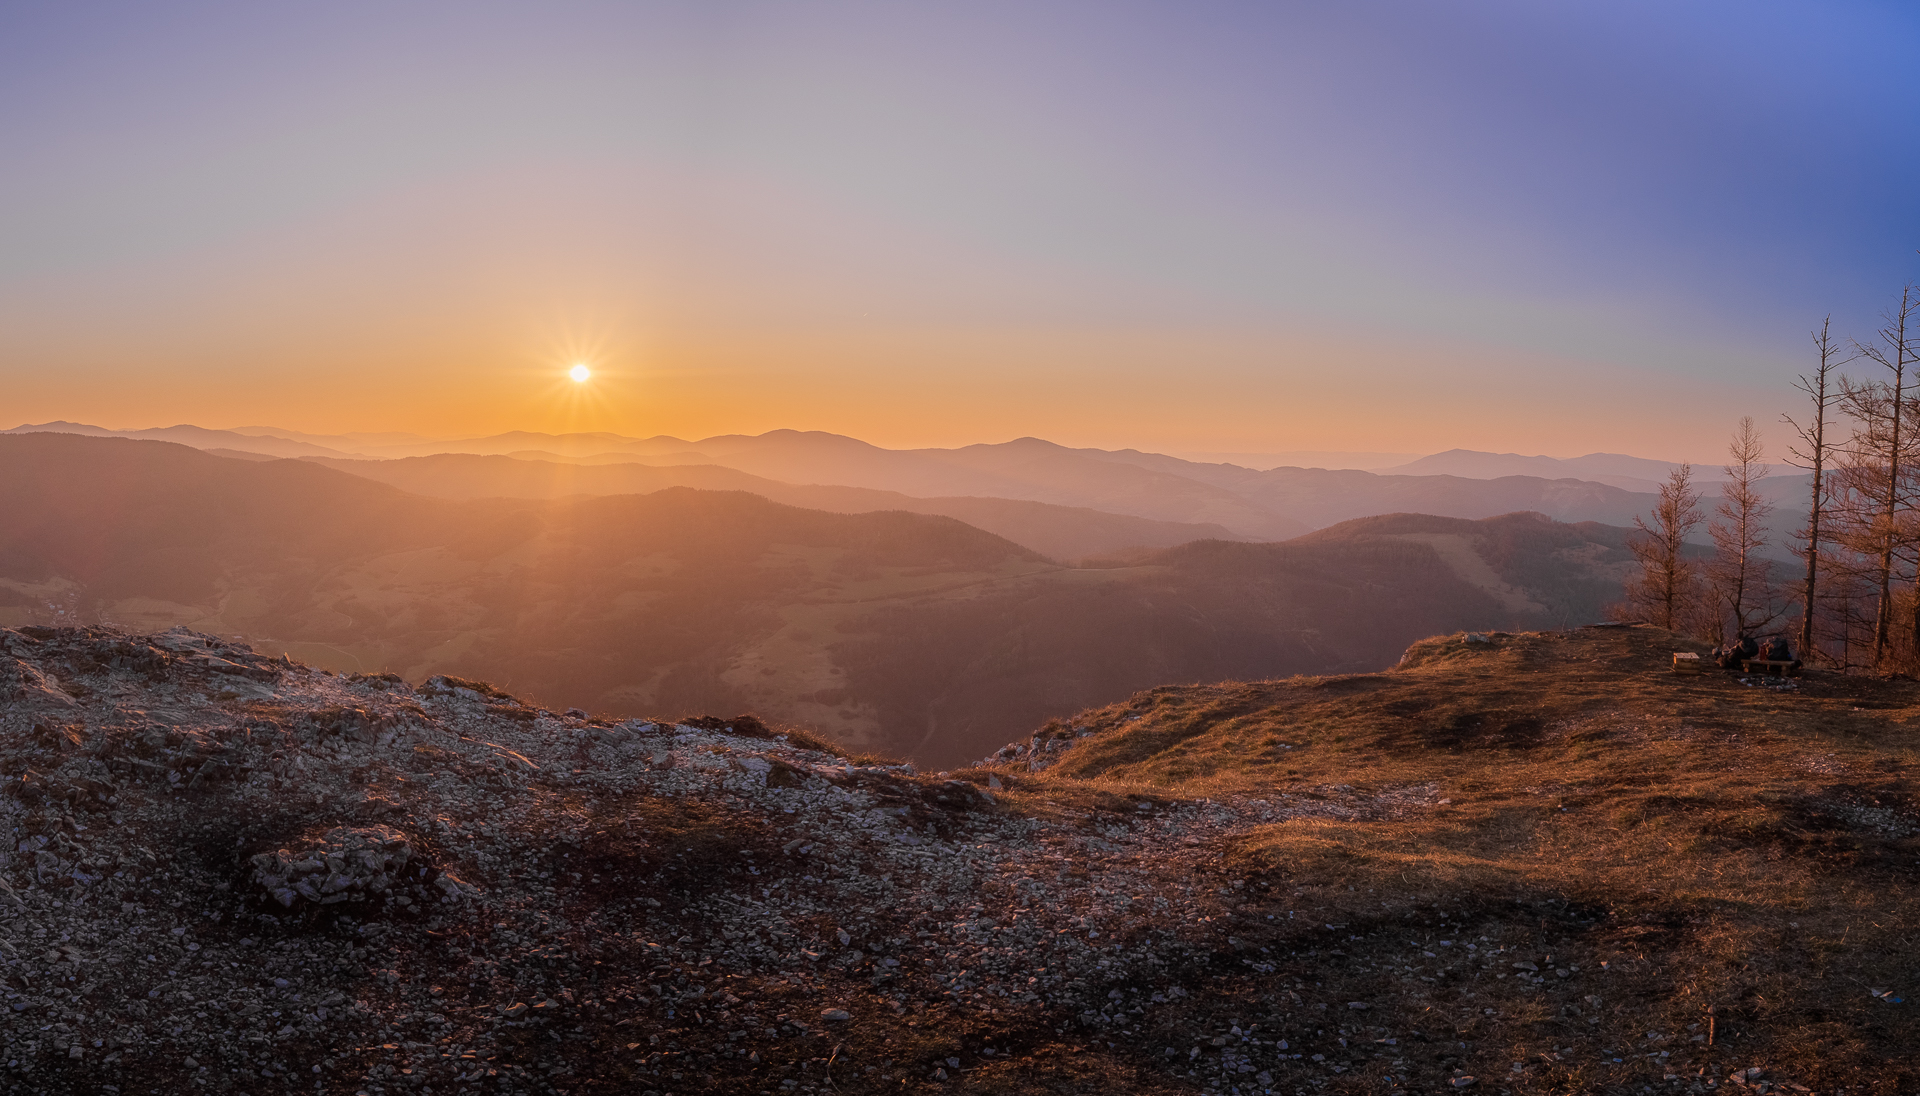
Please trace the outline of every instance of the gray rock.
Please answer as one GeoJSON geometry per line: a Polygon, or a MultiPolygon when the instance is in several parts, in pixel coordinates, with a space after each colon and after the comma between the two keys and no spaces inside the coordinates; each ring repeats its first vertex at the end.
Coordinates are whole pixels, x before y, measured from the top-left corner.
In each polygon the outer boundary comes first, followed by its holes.
{"type": "MultiPolygon", "coordinates": [[[[338,827],[317,838],[317,846],[295,853],[285,849],[255,855],[250,860],[253,882],[284,908],[293,908],[299,900],[320,904],[365,900],[384,894],[406,875],[409,865],[420,868],[408,838],[390,827],[380,825],[364,827],[338,827]]],[[[457,881],[449,897],[459,897],[457,881]]]]}

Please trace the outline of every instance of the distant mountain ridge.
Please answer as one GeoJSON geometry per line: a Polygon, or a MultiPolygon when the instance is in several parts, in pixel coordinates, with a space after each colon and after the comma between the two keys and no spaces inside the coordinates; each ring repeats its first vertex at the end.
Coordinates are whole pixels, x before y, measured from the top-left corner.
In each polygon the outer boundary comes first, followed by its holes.
{"type": "Polygon", "coordinates": [[[1617,593],[1625,530],[1517,514],[1477,521],[1406,514],[1371,518],[1280,544],[1202,540],[1099,566],[1066,567],[952,517],[900,512],[831,513],[779,504],[743,491],[689,489],[536,499],[427,497],[308,461],[226,459],[173,443],[33,433],[0,438],[0,625],[106,621],[141,631],[186,624],[339,669],[457,675],[501,682],[553,704],[627,713],[750,711],[941,766],[974,756],[1041,720],[1167,682],[1380,669],[1418,636],[1467,629],[1557,626],[1593,618],[1617,593]]]}
{"type": "MultiPolygon", "coordinates": [[[[1532,476],[1546,478],[1573,478],[1609,484],[1633,492],[1655,492],[1680,463],[1618,454],[1594,453],[1574,458],[1558,458],[1454,449],[1376,471],[1384,475],[1447,475],[1488,480],[1508,476],[1532,476]]],[[[1720,464],[1693,465],[1695,482],[1704,488],[1725,478],[1720,464]]],[[[1767,465],[1769,476],[1796,476],[1799,471],[1788,464],[1767,465]]]]}
{"type": "Polygon", "coordinates": [[[183,424],[170,427],[119,431],[83,424],[57,421],[48,423],[25,425],[4,431],[0,434],[62,433],[96,437],[111,437],[172,442],[201,449],[222,448],[279,457],[320,456],[347,456],[345,452],[309,443],[270,436],[252,436],[228,430],[216,430],[183,424]]]}
{"type": "Polygon", "coordinates": [[[953,517],[1057,560],[1070,561],[1132,548],[1161,548],[1203,539],[1247,539],[1218,524],[1165,522],[1079,507],[988,497],[923,498],[869,488],[790,484],[715,465],[580,464],[520,457],[445,454],[380,461],[307,457],[303,459],[431,497],[457,499],[496,497],[551,499],[575,495],[645,494],[671,487],[747,491],[779,503],[838,513],[862,513],[893,510],[953,517]]]}
{"type": "MultiPolygon", "coordinates": [[[[1070,558],[1083,547],[1157,547],[1185,534],[1274,542],[1356,518],[1402,511],[1476,520],[1527,509],[1567,522],[1594,521],[1625,527],[1654,508],[1656,482],[1625,473],[1655,472],[1664,478],[1667,462],[1597,453],[1570,461],[1454,450],[1387,471],[1286,467],[1258,470],[1228,463],[1206,463],[1143,451],[1072,448],[1032,437],[946,449],[888,449],[821,431],[777,430],[758,435],[723,435],[692,441],[672,437],[632,438],[610,433],[550,434],[522,431],[448,442],[366,435],[331,435],[320,440],[355,446],[355,456],[309,440],[180,426],[131,434],[213,450],[354,461],[338,466],[391,483],[410,475],[425,494],[526,496],[524,485],[542,478],[558,483],[562,472],[493,465],[499,485],[489,488],[475,471],[455,493],[448,480],[430,488],[414,471],[372,463],[459,454],[628,470],[571,474],[583,493],[614,493],[635,482],[665,486],[667,472],[641,473],[637,468],[708,468],[674,473],[681,482],[716,487],[725,468],[757,479],[737,486],[805,506],[847,511],[860,507],[955,513],[965,503],[973,517],[1055,558],[1070,558]],[[1515,468],[1554,473],[1576,467],[1644,490],[1568,475],[1512,474],[1515,468]],[[983,499],[1077,509],[1079,516],[990,503],[983,499]],[[1113,544],[1137,529],[1138,544],[1113,544]],[[1116,517],[1155,523],[1132,526],[1116,517]]],[[[1764,482],[1765,492],[1777,502],[1776,539],[1799,523],[1805,477],[1776,475],[1764,482]]],[[[58,423],[9,430],[112,434],[95,427],[58,423]]],[[[1701,468],[1699,483],[1710,495],[1716,469],[1701,468]]]]}

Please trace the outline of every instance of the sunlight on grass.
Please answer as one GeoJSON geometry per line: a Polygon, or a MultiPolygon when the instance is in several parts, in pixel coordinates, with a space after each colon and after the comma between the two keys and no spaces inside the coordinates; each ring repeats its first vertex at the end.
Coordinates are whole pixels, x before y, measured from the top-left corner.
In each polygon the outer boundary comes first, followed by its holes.
{"type": "MultiPolygon", "coordinates": [[[[1868,986],[1920,984],[1909,941],[1920,934],[1913,866],[1920,861],[1920,813],[1901,776],[1916,760],[1910,721],[1920,714],[1920,690],[1911,682],[1815,674],[1786,692],[1744,685],[1730,676],[1679,677],[1667,671],[1672,652],[1700,645],[1645,627],[1423,640],[1389,673],[1162,688],[1052,724],[1041,735],[1072,739],[1060,760],[1040,773],[1001,766],[1013,809],[1069,815],[1137,809],[1139,803],[1230,801],[1242,812],[1267,804],[1272,821],[1210,843],[1224,871],[1342,928],[1338,965],[1319,960],[1312,977],[1351,980],[1358,997],[1440,910],[1454,935],[1501,960],[1477,965],[1480,996],[1443,992],[1387,1026],[1442,1027],[1535,1050],[1581,1034],[1612,1043],[1649,1042],[1696,1054],[1711,1039],[1809,1078],[1845,1063],[1864,1069],[1912,1024],[1867,993],[1868,986]],[[1586,1002],[1553,1012],[1524,992],[1534,978],[1595,980],[1586,1002]]],[[[1587,1091],[1604,1081],[1563,1071],[1558,1091],[1587,1091]]]]}

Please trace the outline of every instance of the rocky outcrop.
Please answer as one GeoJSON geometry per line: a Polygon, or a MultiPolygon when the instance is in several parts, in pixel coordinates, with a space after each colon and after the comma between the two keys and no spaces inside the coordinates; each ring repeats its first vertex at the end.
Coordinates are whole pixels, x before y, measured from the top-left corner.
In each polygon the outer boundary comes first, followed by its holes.
{"type": "Polygon", "coordinates": [[[442,902],[454,902],[474,890],[417,855],[406,836],[389,826],[336,827],[295,851],[283,848],[250,857],[251,882],[288,910],[303,902],[323,906],[347,902],[408,906],[431,897],[442,902]]]}

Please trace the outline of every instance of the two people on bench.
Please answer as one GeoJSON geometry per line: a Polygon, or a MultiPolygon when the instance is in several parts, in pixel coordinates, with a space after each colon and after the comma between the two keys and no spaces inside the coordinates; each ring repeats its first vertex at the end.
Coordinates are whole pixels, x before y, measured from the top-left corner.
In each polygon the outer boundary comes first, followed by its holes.
{"type": "Polygon", "coordinates": [[[1795,657],[1792,647],[1784,635],[1773,636],[1764,646],[1754,638],[1743,633],[1733,643],[1717,648],[1713,653],[1713,657],[1718,665],[1725,669],[1743,671],[1748,660],[1759,660],[1791,664],[1792,669],[1797,670],[1801,665],[1801,661],[1795,657]]]}

